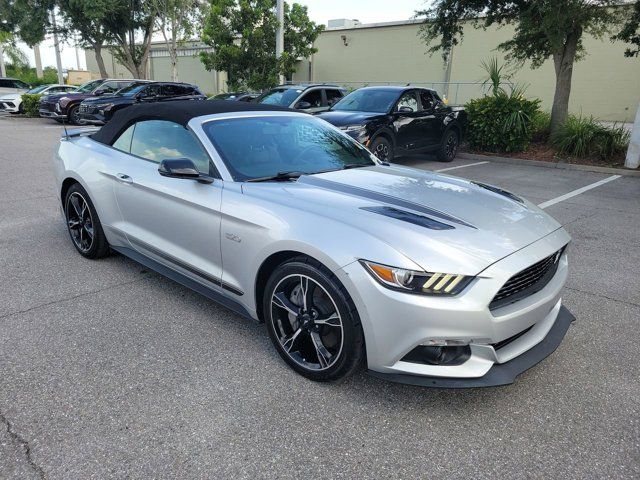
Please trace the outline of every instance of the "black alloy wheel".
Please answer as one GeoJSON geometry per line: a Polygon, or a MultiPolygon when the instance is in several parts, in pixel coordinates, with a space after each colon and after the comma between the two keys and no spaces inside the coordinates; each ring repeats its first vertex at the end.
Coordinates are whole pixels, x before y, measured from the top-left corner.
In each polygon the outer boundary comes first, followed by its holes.
{"type": "Polygon", "coordinates": [[[73,106],[69,111],[68,115],[69,123],[73,125],[80,125],[82,122],[79,115],[79,106],[73,106]]]}
{"type": "Polygon", "coordinates": [[[372,142],[370,148],[371,152],[380,160],[384,162],[391,162],[394,157],[393,145],[391,143],[387,138],[383,137],[376,137],[372,142]]]}
{"type": "Polygon", "coordinates": [[[318,264],[309,263],[304,259],[283,264],[274,272],[268,282],[263,303],[263,311],[270,336],[280,355],[294,370],[310,379],[318,381],[328,381],[340,379],[350,374],[358,365],[363,355],[364,343],[360,322],[354,307],[345,290],[327,269],[318,264]]]}
{"type": "Polygon", "coordinates": [[[450,130],[445,133],[440,149],[438,152],[438,160],[445,162],[449,162],[453,161],[456,156],[458,150],[459,144],[459,137],[458,133],[454,130],[450,130]]]}
{"type": "Polygon", "coordinates": [[[99,219],[94,207],[85,190],[78,184],[74,184],[69,189],[65,199],[64,208],[68,232],[77,251],[85,257],[93,259],[102,257],[107,255],[110,250],[99,219]]]}

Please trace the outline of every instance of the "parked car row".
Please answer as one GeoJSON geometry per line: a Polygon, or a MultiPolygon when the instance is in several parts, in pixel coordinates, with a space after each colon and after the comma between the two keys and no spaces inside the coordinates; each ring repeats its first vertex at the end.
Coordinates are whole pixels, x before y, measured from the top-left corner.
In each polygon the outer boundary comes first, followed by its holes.
{"type": "MultiPolygon", "coordinates": [[[[0,111],[11,113],[23,113],[22,96],[24,94],[38,94],[42,95],[62,93],[75,91],[78,87],[70,85],[57,85],[59,84],[42,85],[32,88],[16,79],[15,82],[18,82],[19,87],[12,88],[13,92],[0,94],[0,111]],[[27,90],[24,89],[23,85],[27,87],[27,90]]],[[[0,79],[0,85],[6,84],[5,79],[0,79]]],[[[1,90],[9,90],[7,87],[1,90]]]]}
{"type": "MultiPolygon", "coordinates": [[[[261,93],[239,91],[223,93],[207,98],[214,101],[250,102],[293,109],[315,115],[339,128],[351,137],[364,145],[383,161],[391,161],[395,156],[415,153],[434,152],[440,161],[452,161],[455,157],[466,126],[465,110],[446,105],[435,91],[408,85],[396,86],[363,87],[350,93],[339,85],[315,84],[288,84],[278,86],[261,93]]],[[[110,121],[115,112],[135,104],[181,100],[207,100],[198,86],[185,83],[108,78],[91,81],[77,88],[63,85],[51,85],[35,88],[28,93],[43,93],[39,106],[40,116],[75,125],[82,124],[102,125],[110,121]]],[[[20,107],[20,96],[27,85],[11,78],[13,88],[21,90],[0,96],[0,109],[18,112],[20,107]]]]}

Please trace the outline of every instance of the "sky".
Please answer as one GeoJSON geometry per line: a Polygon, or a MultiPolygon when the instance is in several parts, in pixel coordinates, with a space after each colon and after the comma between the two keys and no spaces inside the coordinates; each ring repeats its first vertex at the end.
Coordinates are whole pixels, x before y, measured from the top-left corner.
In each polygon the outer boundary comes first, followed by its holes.
{"type": "MultiPolygon", "coordinates": [[[[326,24],[329,19],[345,18],[350,19],[358,19],[362,23],[374,23],[410,19],[414,14],[415,10],[423,8],[425,0],[296,0],[296,2],[307,6],[311,20],[319,24],[326,24]]],[[[63,69],[74,69],[78,68],[76,60],[75,48],[68,44],[61,44],[63,69]]],[[[40,47],[43,66],[55,66],[55,55],[52,39],[48,38],[40,47]]],[[[23,44],[21,47],[27,55],[31,65],[35,65],[33,51],[23,44]]],[[[80,69],[86,68],[85,57],[80,49],[80,69]]]]}

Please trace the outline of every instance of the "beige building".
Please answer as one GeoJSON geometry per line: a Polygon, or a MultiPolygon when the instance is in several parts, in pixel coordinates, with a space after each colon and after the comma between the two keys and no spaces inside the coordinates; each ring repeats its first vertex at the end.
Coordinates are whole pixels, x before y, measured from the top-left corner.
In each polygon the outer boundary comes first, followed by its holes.
{"type": "MultiPolygon", "coordinates": [[[[510,38],[513,31],[511,27],[483,30],[466,26],[464,39],[453,51],[449,61],[445,62],[439,54],[429,56],[418,34],[420,25],[417,20],[374,24],[362,24],[352,21],[333,23],[334,28],[327,29],[318,38],[315,45],[319,51],[309,59],[301,60],[292,80],[333,83],[355,88],[365,85],[394,84],[412,84],[429,86],[446,95],[452,104],[461,104],[483,94],[481,83],[484,73],[480,65],[481,61],[495,55],[502,56],[496,49],[498,44],[510,38]]],[[[587,56],[575,64],[570,109],[574,113],[580,113],[611,121],[633,121],[640,98],[640,61],[623,57],[624,44],[610,42],[608,38],[598,39],[588,37],[584,40],[587,56]]],[[[216,93],[226,90],[224,74],[206,71],[197,56],[198,52],[207,47],[198,42],[192,42],[181,51],[179,62],[180,80],[198,84],[205,92],[216,93]]],[[[532,70],[527,64],[514,71],[513,82],[528,85],[527,96],[541,98],[544,109],[550,109],[553,97],[555,76],[552,63],[548,60],[541,68],[532,70]]],[[[155,43],[152,50],[149,77],[158,80],[170,80],[170,67],[168,53],[163,43],[155,43]]],[[[106,53],[105,61],[109,73],[122,78],[131,76],[106,53]]],[[[92,51],[87,51],[87,66],[93,73],[98,71],[92,51]]]]}

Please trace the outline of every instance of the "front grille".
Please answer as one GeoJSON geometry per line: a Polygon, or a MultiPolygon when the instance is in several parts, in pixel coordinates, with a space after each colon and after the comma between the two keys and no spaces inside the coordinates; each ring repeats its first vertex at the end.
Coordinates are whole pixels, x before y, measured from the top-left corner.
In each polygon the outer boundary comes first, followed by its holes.
{"type": "Polygon", "coordinates": [[[541,290],[552,279],[556,272],[560,258],[564,248],[534,264],[510,278],[495,296],[489,306],[490,310],[493,310],[520,300],[529,296],[541,290]]]}
{"type": "Polygon", "coordinates": [[[88,112],[89,111],[89,107],[87,105],[83,104],[82,103],[79,107],[79,112],[84,113],[88,112]]]}
{"type": "Polygon", "coordinates": [[[53,112],[55,108],[55,103],[49,102],[43,102],[41,101],[39,105],[39,109],[53,112]]]}

